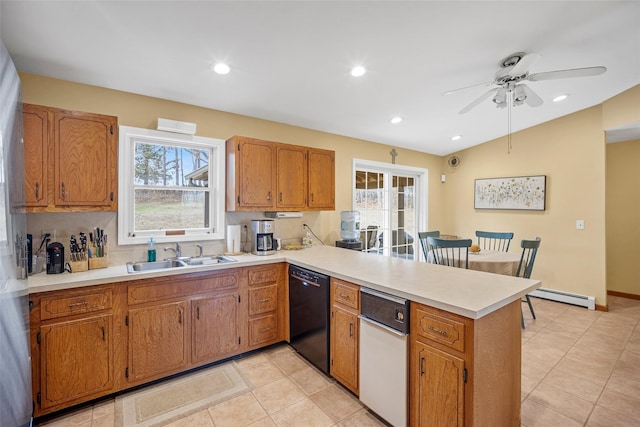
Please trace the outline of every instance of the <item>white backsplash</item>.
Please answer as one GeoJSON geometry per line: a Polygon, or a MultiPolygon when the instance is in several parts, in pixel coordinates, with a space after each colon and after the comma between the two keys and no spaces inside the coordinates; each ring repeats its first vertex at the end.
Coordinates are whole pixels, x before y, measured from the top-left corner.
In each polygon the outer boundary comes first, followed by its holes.
{"type": "MultiPolygon", "coordinates": [[[[95,227],[101,228],[108,237],[108,243],[109,265],[117,265],[132,261],[146,260],[147,254],[147,245],[117,245],[117,212],[96,212],[90,213],[75,212],[71,213],[33,213],[27,214],[27,232],[33,235],[33,251],[37,250],[41,243],[41,230],[55,230],[55,235],[51,241],[58,241],[68,248],[70,236],[84,232],[88,234],[95,227]]],[[[332,234],[336,234],[328,231],[322,232],[321,212],[304,212],[302,218],[285,218],[275,219],[275,228],[274,237],[282,238],[282,244],[300,243],[305,233],[303,224],[307,224],[319,238],[323,239],[325,244],[334,244],[332,234]]],[[[266,219],[262,212],[226,212],[226,224],[239,224],[243,227],[241,233],[244,252],[250,251],[251,245],[247,240],[250,233],[252,219],[266,219]]],[[[203,253],[208,255],[224,253],[226,249],[225,241],[221,240],[213,241],[187,242],[182,245],[182,251],[184,255],[189,256],[197,255],[198,251],[196,244],[203,244],[203,253]]],[[[163,248],[170,245],[161,244],[157,246],[158,259],[164,258],[163,248]]],[[[314,244],[320,244],[314,236],[314,244]]],[[[68,249],[65,254],[68,260],[68,249]]]]}

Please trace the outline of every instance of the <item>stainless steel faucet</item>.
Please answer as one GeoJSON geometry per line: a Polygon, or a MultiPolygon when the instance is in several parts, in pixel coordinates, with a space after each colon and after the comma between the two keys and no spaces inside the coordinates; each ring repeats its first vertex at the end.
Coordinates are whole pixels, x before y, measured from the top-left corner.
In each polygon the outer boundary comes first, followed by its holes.
{"type": "Polygon", "coordinates": [[[182,257],[181,256],[181,247],[179,243],[175,243],[176,246],[175,249],[170,247],[166,247],[165,246],[164,251],[169,251],[169,250],[173,252],[175,257],[178,258],[182,257]]]}
{"type": "Polygon", "coordinates": [[[203,257],[203,245],[199,244],[196,244],[196,245],[198,249],[198,257],[203,257]]]}

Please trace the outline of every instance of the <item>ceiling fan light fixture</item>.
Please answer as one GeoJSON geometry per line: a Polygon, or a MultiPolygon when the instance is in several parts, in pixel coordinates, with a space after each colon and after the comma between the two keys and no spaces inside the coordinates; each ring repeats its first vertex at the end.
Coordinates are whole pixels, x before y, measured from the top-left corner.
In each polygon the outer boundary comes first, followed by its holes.
{"type": "Polygon", "coordinates": [[[504,107],[506,104],[506,90],[505,88],[502,88],[498,89],[494,97],[493,98],[493,102],[499,107],[504,107]]]}
{"type": "Polygon", "coordinates": [[[527,96],[523,86],[518,84],[515,88],[514,93],[514,105],[520,105],[526,100],[527,96]]]}
{"type": "Polygon", "coordinates": [[[362,66],[356,66],[352,68],[350,74],[354,77],[359,77],[363,76],[366,72],[366,69],[362,66]]]}
{"type": "Polygon", "coordinates": [[[561,94],[553,98],[552,102],[561,102],[567,99],[569,95],[567,94],[561,94]]]}

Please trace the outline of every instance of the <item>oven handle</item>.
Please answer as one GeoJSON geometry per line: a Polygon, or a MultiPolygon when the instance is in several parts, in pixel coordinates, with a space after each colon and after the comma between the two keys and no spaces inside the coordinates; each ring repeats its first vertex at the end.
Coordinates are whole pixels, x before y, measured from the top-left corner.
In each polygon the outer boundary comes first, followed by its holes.
{"type": "Polygon", "coordinates": [[[358,318],[362,321],[364,321],[370,323],[398,336],[405,337],[409,335],[407,334],[406,334],[374,320],[369,318],[362,315],[358,315],[358,318]]]}
{"type": "Polygon", "coordinates": [[[311,285],[316,287],[320,287],[320,284],[315,283],[311,282],[307,282],[304,278],[298,276],[292,273],[291,272],[290,277],[299,280],[304,286],[308,286],[311,285]]]}

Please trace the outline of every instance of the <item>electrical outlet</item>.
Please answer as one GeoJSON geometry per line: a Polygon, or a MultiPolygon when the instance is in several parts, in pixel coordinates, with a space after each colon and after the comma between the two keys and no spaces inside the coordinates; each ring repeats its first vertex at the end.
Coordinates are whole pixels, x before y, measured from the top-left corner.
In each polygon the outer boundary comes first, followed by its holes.
{"type": "Polygon", "coordinates": [[[579,230],[584,230],[585,228],[585,221],[583,220],[576,220],[576,229],[579,230]]]}
{"type": "Polygon", "coordinates": [[[41,239],[43,239],[46,234],[49,234],[50,236],[51,241],[55,241],[56,239],[56,230],[54,229],[42,229],[41,232],[41,239]]]}

